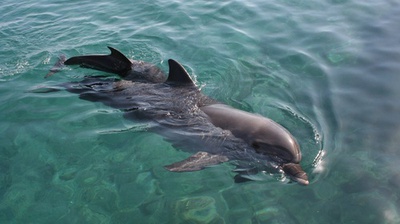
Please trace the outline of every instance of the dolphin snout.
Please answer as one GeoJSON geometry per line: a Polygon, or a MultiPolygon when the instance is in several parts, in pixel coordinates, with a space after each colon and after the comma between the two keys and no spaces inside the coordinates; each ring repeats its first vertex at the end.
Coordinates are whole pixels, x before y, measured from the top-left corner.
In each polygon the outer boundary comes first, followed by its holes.
{"type": "Polygon", "coordinates": [[[289,164],[284,164],[282,167],[283,170],[292,180],[297,182],[302,185],[308,185],[309,183],[308,177],[306,173],[299,164],[291,163],[287,163],[289,164]]]}

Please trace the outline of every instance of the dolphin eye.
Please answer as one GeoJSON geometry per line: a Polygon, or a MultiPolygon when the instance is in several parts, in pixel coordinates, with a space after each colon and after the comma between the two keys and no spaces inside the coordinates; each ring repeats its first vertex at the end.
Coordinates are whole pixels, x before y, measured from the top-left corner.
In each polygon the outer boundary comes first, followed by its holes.
{"type": "Polygon", "coordinates": [[[256,150],[260,148],[260,146],[257,142],[253,142],[251,145],[255,150],[256,148],[256,150]]]}

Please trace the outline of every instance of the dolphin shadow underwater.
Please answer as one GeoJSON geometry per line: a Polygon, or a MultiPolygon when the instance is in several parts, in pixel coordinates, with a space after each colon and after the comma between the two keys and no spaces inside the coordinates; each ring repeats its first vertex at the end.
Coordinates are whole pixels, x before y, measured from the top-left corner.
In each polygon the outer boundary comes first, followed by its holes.
{"type": "Polygon", "coordinates": [[[235,177],[235,182],[242,182],[255,179],[251,176],[265,170],[283,174],[302,185],[309,185],[308,176],[299,164],[301,160],[301,152],[298,144],[293,136],[285,128],[268,118],[236,109],[202,94],[182,65],[172,59],[168,59],[169,71],[168,76],[159,68],[149,63],[129,59],[116,49],[108,47],[112,53],[108,55],[93,55],[77,56],[66,59],[63,55],[46,76],[48,77],[59,71],[63,65],[78,65],[119,75],[119,78],[101,77],[86,77],[77,82],[68,82],[60,85],[70,92],[79,94],[79,98],[94,102],[101,102],[106,105],[123,111],[125,118],[137,121],[150,122],[149,130],[159,134],[172,143],[174,147],[194,154],[187,159],[165,166],[167,170],[174,172],[185,172],[201,170],[207,167],[230,161],[237,167],[233,171],[238,173],[235,177]]]}

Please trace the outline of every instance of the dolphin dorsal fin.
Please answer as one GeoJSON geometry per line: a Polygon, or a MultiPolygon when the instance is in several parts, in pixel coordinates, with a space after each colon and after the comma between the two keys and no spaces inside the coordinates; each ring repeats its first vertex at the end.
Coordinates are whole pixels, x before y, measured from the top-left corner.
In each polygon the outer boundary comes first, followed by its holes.
{"type": "Polygon", "coordinates": [[[169,68],[169,74],[168,78],[166,82],[180,84],[186,85],[188,84],[195,85],[193,81],[188,73],[182,65],[176,61],[172,59],[170,59],[168,60],[169,68]]]}
{"type": "Polygon", "coordinates": [[[66,65],[79,65],[83,67],[90,68],[98,70],[118,74],[123,78],[130,69],[132,64],[130,60],[120,52],[112,47],[108,47],[112,53],[108,55],[91,55],[75,56],[70,58],[63,63],[66,65]]]}
{"type": "Polygon", "coordinates": [[[108,47],[111,52],[110,56],[115,58],[124,63],[126,67],[127,67],[131,68],[130,67],[132,63],[131,62],[126,56],[116,49],[112,47],[108,46],[108,47]]]}

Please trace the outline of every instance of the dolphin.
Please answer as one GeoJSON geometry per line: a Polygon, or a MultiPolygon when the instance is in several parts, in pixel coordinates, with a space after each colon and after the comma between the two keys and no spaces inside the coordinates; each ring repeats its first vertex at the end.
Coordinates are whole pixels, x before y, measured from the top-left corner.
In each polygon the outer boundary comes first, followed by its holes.
{"type": "MultiPolygon", "coordinates": [[[[237,165],[235,181],[240,182],[252,179],[251,174],[267,169],[272,169],[278,172],[282,171],[292,180],[302,185],[309,185],[308,176],[301,166],[301,151],[296,139],[282,126],[270,119],[259,115],[243,111],[224,104],[203,94],[182,65],[173,59],[168,59],[169,71],[168,76],[160,69],[154,65],[145,62],[130,60],[116,49],[108,47],[112,53],[108,55],[91,55],[71,57],[67,60],[60,58],[65,65],[78,65],[119,75],[119,78],[95,77],[86,77],[78,82],[69,82],[62,85],[68,91],[79,94],[80,99],[97,102],[122,110],[125,118],[149,123],[149,130],[160,134],[175,147],[184,151],[193,153],[189,158],[164,166],[168,170],[174,172],[185,172],[201,170],[207,167],[230,161],[237,165]]],[[[52,75],[57,69],[52,68],[52,75]]],[[[58,61],[56,65],[62,64],[58,61]]]]}

